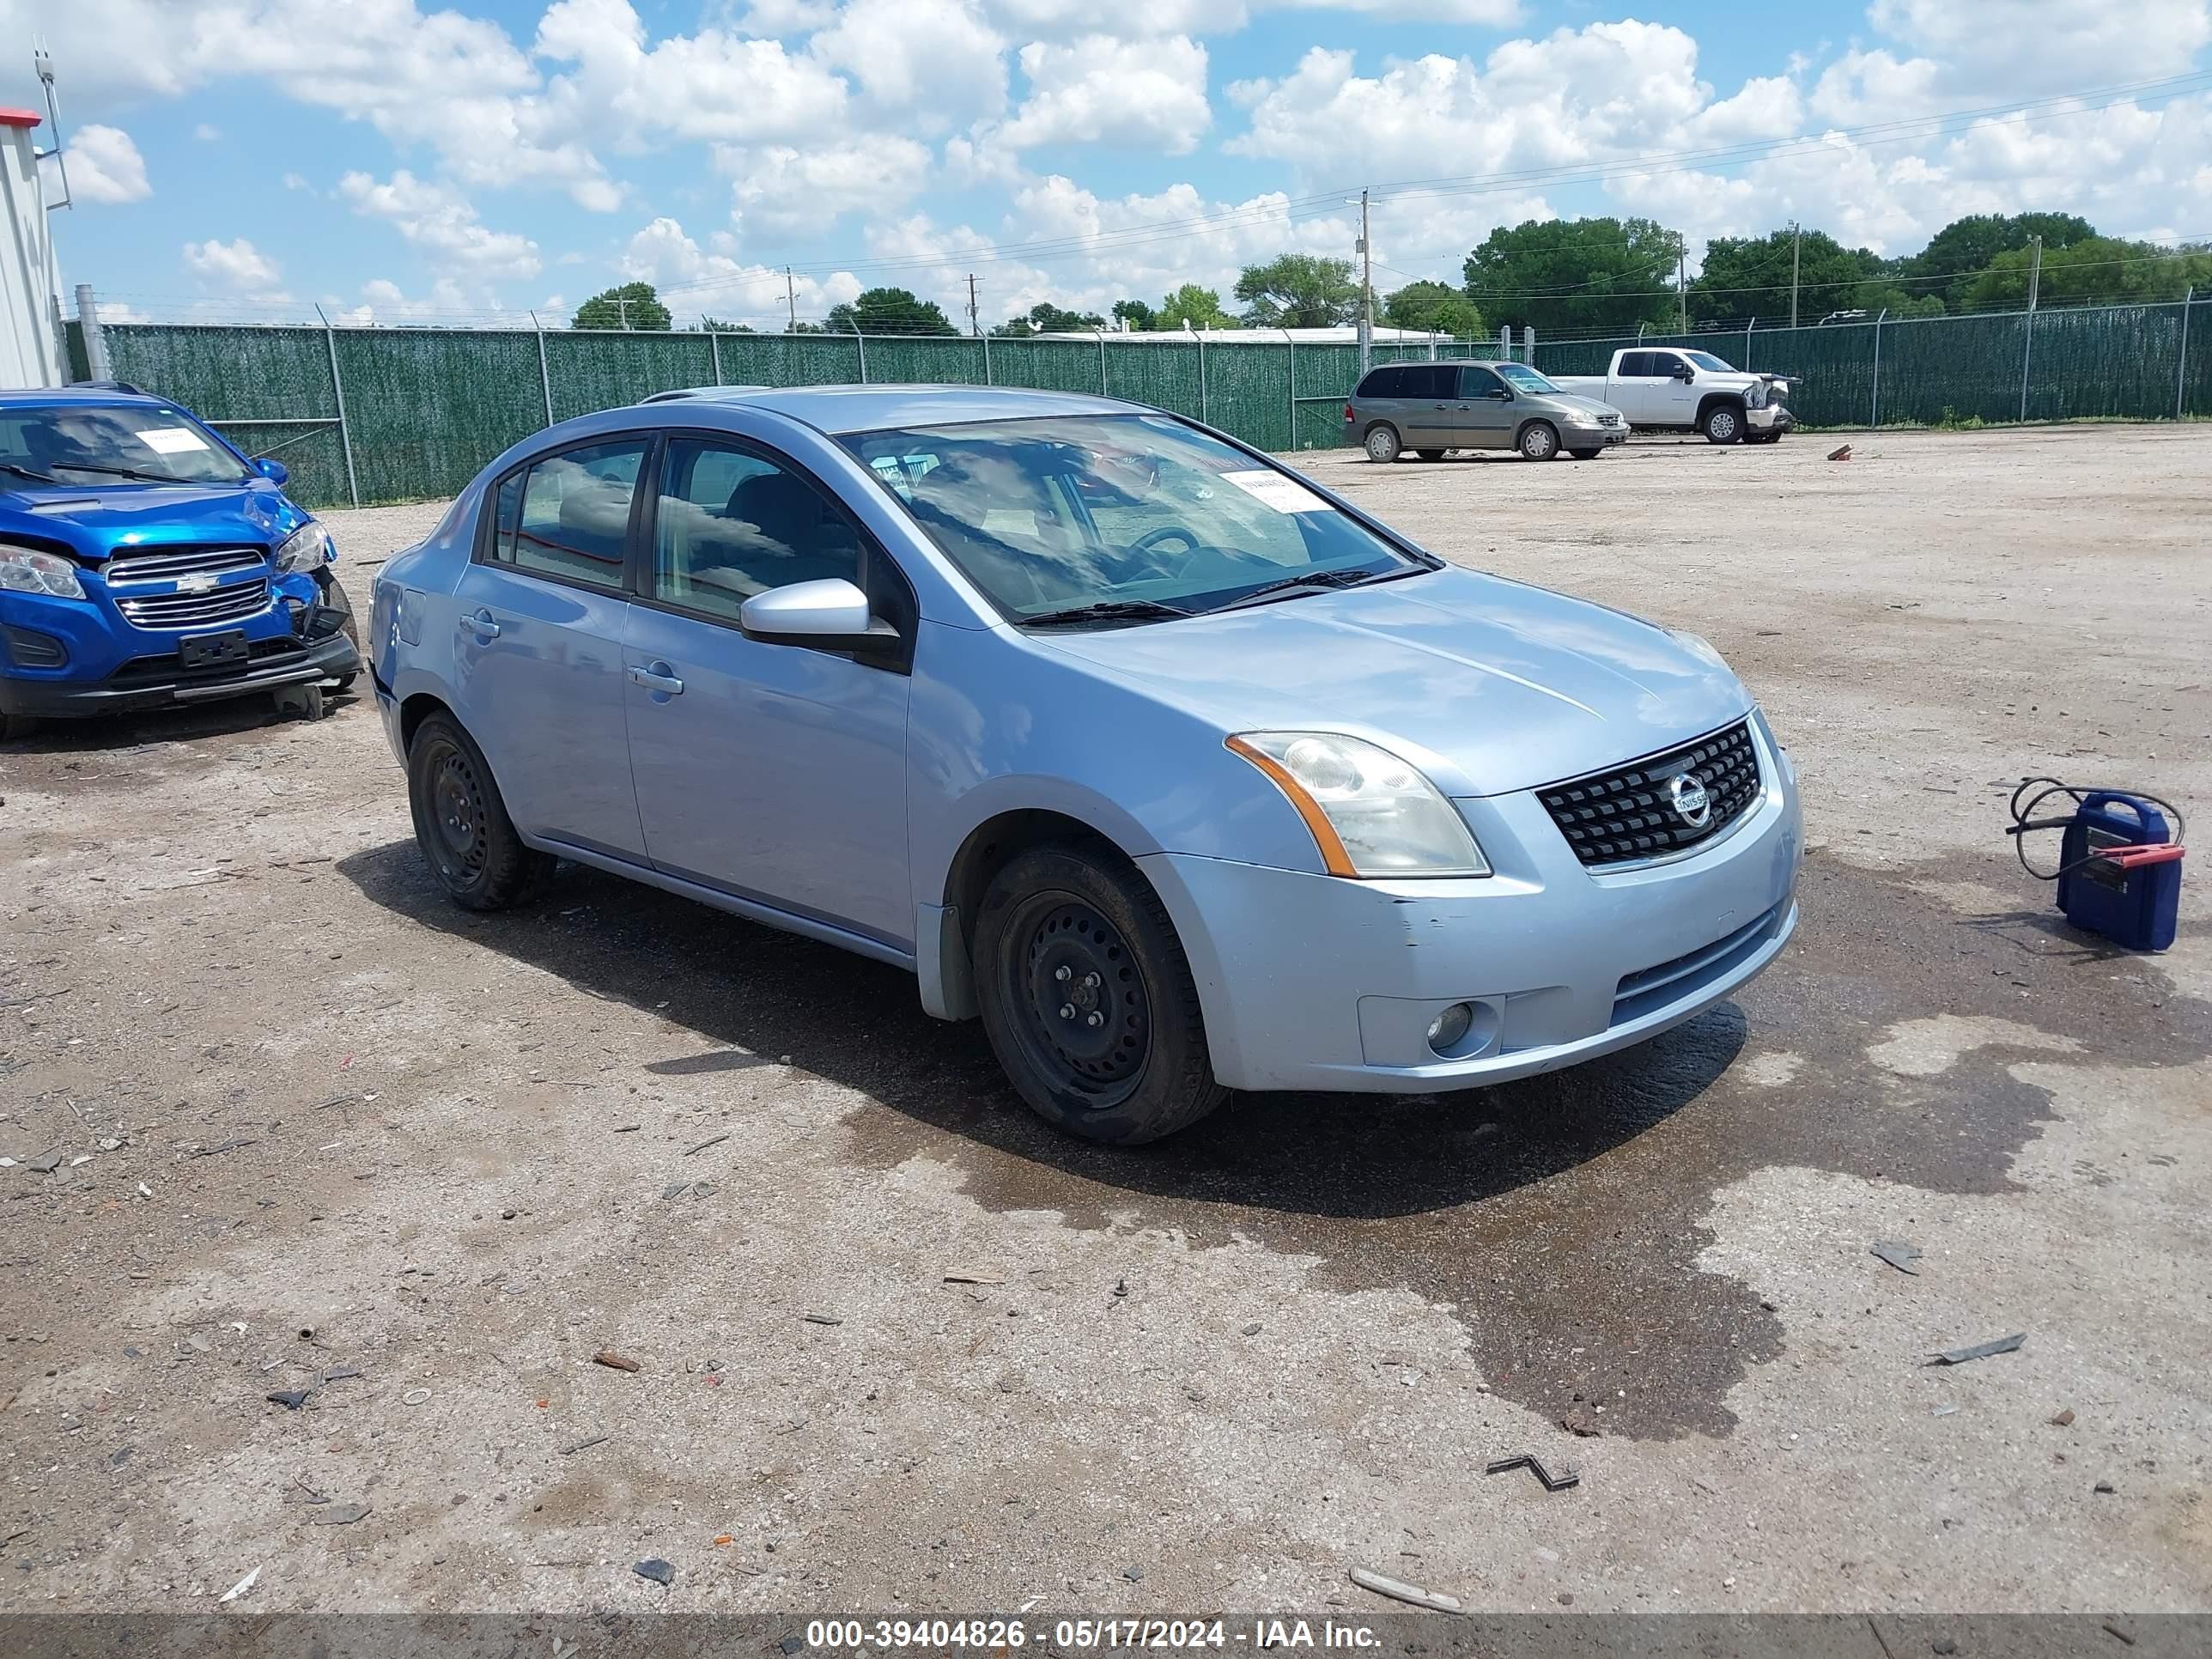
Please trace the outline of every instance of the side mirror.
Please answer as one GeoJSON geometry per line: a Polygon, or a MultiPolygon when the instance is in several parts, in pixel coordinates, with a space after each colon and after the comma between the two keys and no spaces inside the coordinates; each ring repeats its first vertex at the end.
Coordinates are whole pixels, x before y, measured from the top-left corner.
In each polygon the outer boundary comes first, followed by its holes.
{"type": "Polygon", "coordinates": [[[1691,366],[1686,363],[1678,365],[1674,372],[1674,378],[1686,384],[1691,383],[1694,378],[1694,371],[1691,366]]]}
{"type": "Polygon", "coordinates": [[[852,582],[842,579],[824,579],[787,585],[749,598],[740,608],[740,627],[745,636],[769,642],[854,646],[896,640],[896,629],[872,616],[865,592],[852,582]]]}
{"type": "Polygon", "coordinates": [[[281,487],[289,480],[289,471],[283,463],[270,457],[261,457],[252,462],[252,468],[264,477],[281,487]]]}

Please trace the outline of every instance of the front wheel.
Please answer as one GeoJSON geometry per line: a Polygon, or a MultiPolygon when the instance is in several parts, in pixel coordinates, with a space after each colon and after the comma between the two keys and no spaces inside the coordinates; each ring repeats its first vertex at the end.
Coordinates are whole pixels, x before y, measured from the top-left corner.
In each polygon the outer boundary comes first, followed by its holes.
{"type": "Polygon", "coordinates": [[[1370,460],[1380,464],[1388,464],[1397,460],[1401,447],[1395,429],[1386,425],[1378,425],[1370,429],[1364,439],[1364,450],[1370,460]]]}
{"type": "Polygon", "coordinates": [[[996,1056],[1024,1101],[1054,1127],[1085,1139],[1111,1145],[1135,1145],[1159,1139],[1198,1121],[1218,1106],[1225,1093],[1213,1078],[1194,977],[1165,908],[1140,873],[1076,847],[1052,847],[1021,853],[993,878],[979,908],[973,951],[981,1021],[996,1056]]]}
{"type": "Polygon", "coordinates": [[[29,717],[0,712],[0,743],[12,742],[27,737],[34,723],[29,717]]]}
{"type": "Polygon", "coordinates": [[[1601,448],[1577,448],[1569,452],[1572,459],[1578,461],[1585,461],[1595,459],[1604,453],[1601,448]]]}
{"type": "Polygon", "coordinates": [[[1707,410],[1701,422],[1702,433],[1710,443],[1719,445],[1733,444],[1741,441],[1744,432],[1744,421],[1741,411],[1732,405],[1724,404],[1715,405],[1707,410]]]}
{"type": "Polygon", "coordinates": [[[1427,448],[1414,452],[1419,460],[1428,463],[1440,462],[1446,458],[1447,453],[1444,449],[1427,448]]]}
{"type": "Polygon", "coordinates": [[[1517,447],[1522,457],[1531,461],[1546,461],[1555,458],[1559,449],[1558,434],[1549,424],[1540,422],[1533,423],[1522,431],[1517,447]]]}
{"type": "MultiPolygon", "coordinates": [[[[319,577],[323,586],[323,601],[325,605],[342,611],[345,615],[340,631],[355,647],[357,658],[362,655],[356,619],[350,600],[334,573],[325,572],[319,577]]],[[[335,677],[335,688],[342,692],[350,687],[359,677],[356,672],[335,677]]]]}
{"type": "Polygon", "coordinates": [[[556,860],[521,842],[480,750],[448,714],[427,716],[410,744],[408,767],[410,801],[418,846],[440,884],[456,903],[471,910],[501,910],[530,897],[549,880],[556,860]]]}

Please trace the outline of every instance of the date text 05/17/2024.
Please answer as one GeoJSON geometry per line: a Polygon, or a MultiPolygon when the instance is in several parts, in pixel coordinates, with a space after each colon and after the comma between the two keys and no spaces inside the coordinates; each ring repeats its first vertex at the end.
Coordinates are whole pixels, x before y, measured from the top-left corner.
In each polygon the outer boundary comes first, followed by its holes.
{"type": "MultiPolygon", "coordinates": [[[[1368,1650],[1380,1646],[1381,1639],[1370,1627],[1357,1623],[1261,1617],[1235,1625],[1224,1618],[1094,1618],[1056,1619],[1049,1627],[1050,1645],[1061,1652],[1130,1649],[1220,1650],[1230,1648],[1368,1650]]],[[[809,1650],[863,1652],[973,1648],[987,1652],[1022,1648],[1047,1639],[1047,1627],[1017,1618],[928,1619],[832,1619],[810,1621],[805,1641],[809,1650]]]]}

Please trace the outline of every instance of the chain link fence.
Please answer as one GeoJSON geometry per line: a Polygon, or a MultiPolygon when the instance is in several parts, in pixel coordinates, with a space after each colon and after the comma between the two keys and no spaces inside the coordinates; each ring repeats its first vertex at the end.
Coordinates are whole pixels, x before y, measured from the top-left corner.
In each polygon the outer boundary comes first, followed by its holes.
{"type": "MultiPolygon", "coordinates": [[[[1356,343],[1299,343],[1254,329],[1236,340],[1169,335],[1031,339],[778,334],[106,324],[101,330],[109,374],[191,407],[251,453],[276,453],[292,471],[294,495],[309,505],[372,504],[450,496],[507,446],[556,421],[635,402],[653,392],[688,386],[946,382],[1103,393],[1194,416],[1267,451],[1336,447],[1342,440],[1341,405],[1358,377],[1356,343]]],[[[1536,366],[1559,374],[1603,373],[1615,349],[1637,343],[1700,347],[1744,368],[1796,376],[1791,405],[1808,425],[1837,427],[2212,416],[2212,310],[2189,302],[1799,327],[1760,327],[1534,343],[1536,366]]],[[[1373,361],[1499,355],[1496,340],[1376,343],[1373,361]]],[[[72,323],[70,344],[78,374],[87,368],[82,330],[72,323]]]]}

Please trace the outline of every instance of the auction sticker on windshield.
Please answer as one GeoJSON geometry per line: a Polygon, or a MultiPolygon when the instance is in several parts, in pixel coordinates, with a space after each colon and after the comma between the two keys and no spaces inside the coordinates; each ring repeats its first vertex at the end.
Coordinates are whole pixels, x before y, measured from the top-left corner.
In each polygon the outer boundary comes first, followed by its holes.
{"type": "Polygon", "coordinates": [[[1283,513],[1331,511],[1333,504],[1295,480],[1268,470],[1249,470],[1224,472],[1218,476],[1268,507],[1283,513]]]}
{"type": "Polygon", "coordinates": [[[186,428],[150,428],[137,431],[134,434],[141,441],[158,453],[166,455],[206,450],[209,446],[197,434],[186,428]]]}

